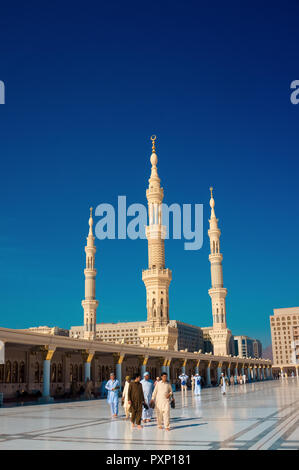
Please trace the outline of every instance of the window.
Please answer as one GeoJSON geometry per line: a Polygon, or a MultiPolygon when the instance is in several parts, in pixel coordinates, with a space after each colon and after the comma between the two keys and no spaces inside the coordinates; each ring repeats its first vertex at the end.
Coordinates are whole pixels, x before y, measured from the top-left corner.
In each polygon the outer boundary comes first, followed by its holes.
{"type": "Polygon", "coordinates": [[[52,366],[51,377],[51,382],[54,383],[57,381],[57,370],[55,362],[52,366]]]}
{"type": "Polygon", "coordinates": [[[17,383],[18,381],[18,364],[16,361],[13,363],[12,374],[12,383],[17,383]]]}
{"type": "Polygon", "coordinates": [[[37,362],[35,363],[34,374],[34,381],[35,383],[39,383],[40,378],[39,375],[39,363],[37,362]]]}

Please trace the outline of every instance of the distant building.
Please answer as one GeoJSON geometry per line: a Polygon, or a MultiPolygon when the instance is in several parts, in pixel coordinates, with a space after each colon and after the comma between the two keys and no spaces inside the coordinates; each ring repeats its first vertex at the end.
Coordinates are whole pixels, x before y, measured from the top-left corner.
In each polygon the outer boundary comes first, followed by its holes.
{"type": "MultiPolygon", "coordinates": [[[[126,344],[140,345],[140,338],[138,334],[138,330],[141,326],[146,325],[146,321],[137,321],[135,322],[104,323],[99,323],[95,325],[96,339],[105,342],[115,343],[119,342],[123,342],[126,344]]],[[[80,339],[84,338],[84,333],[85,329],[83,324],[82,326],[72,326],[70,329],[70,337],[76,339],[80,339]]]]}
{"type": "Polygon", "coordinates": [[[273,310],[274,314],[270,316],[270,321],[272,342],[273,362],[273,367],[279,367],[283,372],[285,369],[289,372],[291,371],[296,372],[296,365],[298,371],[299,357],[299,307],[294,307],[292,308],[281,308],[273,310]]]}
{"type": "MultiPolygon", "coordinates": [[[[147,325],[147,321],[139,321],[135,322],[103,323],[96,324],[96,339],[101,341],[114,343],[121,342],[128,344],[140,345],[141,343],[139,332],[139,328],[147,325]]],[[[178,321],[174,320],[170,320],[170,326],[176,329],[178,334],[176,342],[174,346],[174,350],[183,350],[187,349],[189,352],[200,351],[204,352],[204,344],[202,328],[178,321]]],[[[75,339],[84,338],[84,326],[73,326],[70,330],[70,337],[75,339]]]]}
{"type": "Polygon", "coordinates": [[[64,336],[69,337],[69,330],[67,329],[60,328],[56,326],[54,327],[43,326],[39,326],[37,327],[31,327],[23,331],[30,331],[43,334],[49,334],[53,335],[64,336]]]}
{"type": "Polygon", "coordinates": [[[259,340],[250,338],[247,336],[242,335],[240,336],[234,336],[234,343],[235,355],[237,356],[244,357],[261,358],[262,356],[262,344],[259,340]]]}
{"type": "Polygon", "coordinates": [[[202,327],[204,345],[204,352],[207,353],[213,353],[213,345],[212,340],[210,334],[210,330],[213,328],[211,327],[202,327]]]}

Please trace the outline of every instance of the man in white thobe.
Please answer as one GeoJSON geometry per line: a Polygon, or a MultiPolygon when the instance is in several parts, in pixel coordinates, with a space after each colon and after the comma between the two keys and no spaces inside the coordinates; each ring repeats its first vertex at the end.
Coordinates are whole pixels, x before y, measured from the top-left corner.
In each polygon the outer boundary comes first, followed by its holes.
{"type": "Polygon", "coordinates": [[[169,423],[170,419],[170,398],[173,394],[171,385],[167,382],[167,375],[164,371],[161,376],[161,381],[157,383],[152,396],[152,401],[154,401],[156,406],[155,405],[157,416],[157,422],[159,429],[163,429],[162,425],[164,420],[165,430],[170,431],[170,425],[169,423]]]}
{"type": "Polygon", "coordinates": [[[110,381],[109,379],[105,387],[108,391],[107,401],[110,406],[111,410],[112,418],[116,418],[118,414],[119,394],[120,385],[118,380],[115,378],[115,374],[111,372],[110,377],[110,381]]]}
{"type": "Polygon", "coordinates": [[[201,377],[197,372],[194,377],[194,395],[200,395],[201,393],[201,377]]]}
{"type": "Polygon", "coordinates": [[[226,393],[226,382],[227,380],[223,373],[221,373],[220,383],[221,387],[221,391],[224,396],[226,393]]]}
{"type": "Polygon", "coordinates": [[[130,381],[130,376],[126,376],[125,381],[124,389],[122,394],[122,398],[123,406],[125,411],[126,419],[129,419],[130,415],[130,410],[129,412],[130,406],[128,403],[128,393],[130,381]]]}
{"type": "Polygon", "coordinates": [[[142,414],[142,418],[144,422],[150,422],[152,418],[153,413],[153,409],[149,407],[150,401],[151,401],[154,388],[154,384],[150,379],[149,371],[144,373],[144,378],[141,382],[143,390],[144,398],[144,403],[148,406],[147,410],[144,406],[143,409],[142,414]]]}

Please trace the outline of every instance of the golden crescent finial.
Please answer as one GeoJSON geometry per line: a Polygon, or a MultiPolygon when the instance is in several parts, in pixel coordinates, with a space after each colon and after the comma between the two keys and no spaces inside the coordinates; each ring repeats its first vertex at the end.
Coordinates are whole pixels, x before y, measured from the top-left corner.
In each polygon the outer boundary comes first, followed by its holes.
{"type": "Polygon", "coordinates": [[[213,187],[210,187],[211,197],[212,199],[213,197],[213,187]]]}
{"type": "Polygon", "coordinates": [[[92,212],[93,208],[91,206],[90,208],[90,217],[92,217],[92,212]]]}
{"type": "Polygon", "coordinates": [[[154,154],[155,152],[155,141],[157,137],[155,136],[157,135],[152,135],[151,137],[152,145],[152,150],[154,154]]]}

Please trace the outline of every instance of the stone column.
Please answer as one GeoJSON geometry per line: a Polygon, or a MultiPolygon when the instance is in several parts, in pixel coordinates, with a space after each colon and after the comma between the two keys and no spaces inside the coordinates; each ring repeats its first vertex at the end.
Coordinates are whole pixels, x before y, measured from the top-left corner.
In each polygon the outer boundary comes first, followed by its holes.
{"type": "Polygon", "coordinates": [[[217,372],[217,384],[221,383],[220,382],[221,375],[222,371],[222,363],[218,363],[217,372]]]}
{"type": "Polygon", "coordinates": [[[113,356],[115,365],[116,373],[116,378],[118,381],[120,386],[119,393],[120,395],[122,391],[122,365],[125,355],[125,354],[114,353],[113,356]]]}
{"type": "Polygon", "coordinates": [[[183,361],[181,371],[182,369],[182,374],[183,374],[187,373],[184,371],[186,371],[186,367],[187,359],[183,359],[185,360],[183,361]]]}
{"type": "Polygon", "coordinates": [[[211,363],[208,363],[206,370],[206,385],[207,387],[211,387],[211,378],[210,371],[211,363]]]}
{"type": "Polygon", "coordinates": [[[195,367],[195,374],[199,374],[199,370],[200,360],[198,360],[195,367]]]}
{"type": "Polygon", "coordinates": [[[257,368],[257,373],[258,379],[260,382],[261,378],[261,369],[259,365],[257,368]]]}
{"type": "Polygon", "coordinates": [[[147,364],[148,362],[149,356],[139,356],[139,363],[141,367],[141,376],[143,379],[143,376],[146,371],[147,364]]]}
{"type": "Polygon", "coordinates": [[[166,358],[162,358],[161,373],[165,373],[163,372],[167,373],[167,367],[168,359],[166,358]]]}
{"type": "Polygon", "coordinates": [[[238,364],[236,364],[235,367],[234,371],[234,375],[235,381],[234,379],[235,384],[237,384],[237,380],[236,378],[238,375],[238,364]]]}
{"type": "Polygon", "coordinates": [[[166,371],[168,378],[169,382],[171,383],[170,369],[171,359],[169,359],[168,358],[166,367],[166,371]]]}
{"type": "Polygon", "coordinates": [[[86,351],[82,353],[84,364],[84,380],[86,383],[89,378],[91,381],[91,362],[94,356],[94,352],[92,351],[86,351]]]}
{"type": "Polygon", "coordinates": [[[53,397],[50,396],[50,380],[51,364],[51,360],[54,354],[56,348],[51,346],[51,349],[46,346],[45,350],[44,351],[43,372],[43,390],[41,399],[39,401],[43,402],[47,402],[54,401],[53,397]]]}
{"type": "Polygon", "coordinates": [[[247,372],[247,376],[249,384],[251,381],[251,368],[248,364],[247,372]]]}
{"type": "Polygon", "coordinates": [[[230,369],[231,365],[229,362],[227,370],[227,374],[229,382],[230,382],[231,372],[231,367],[230,369]]]}

